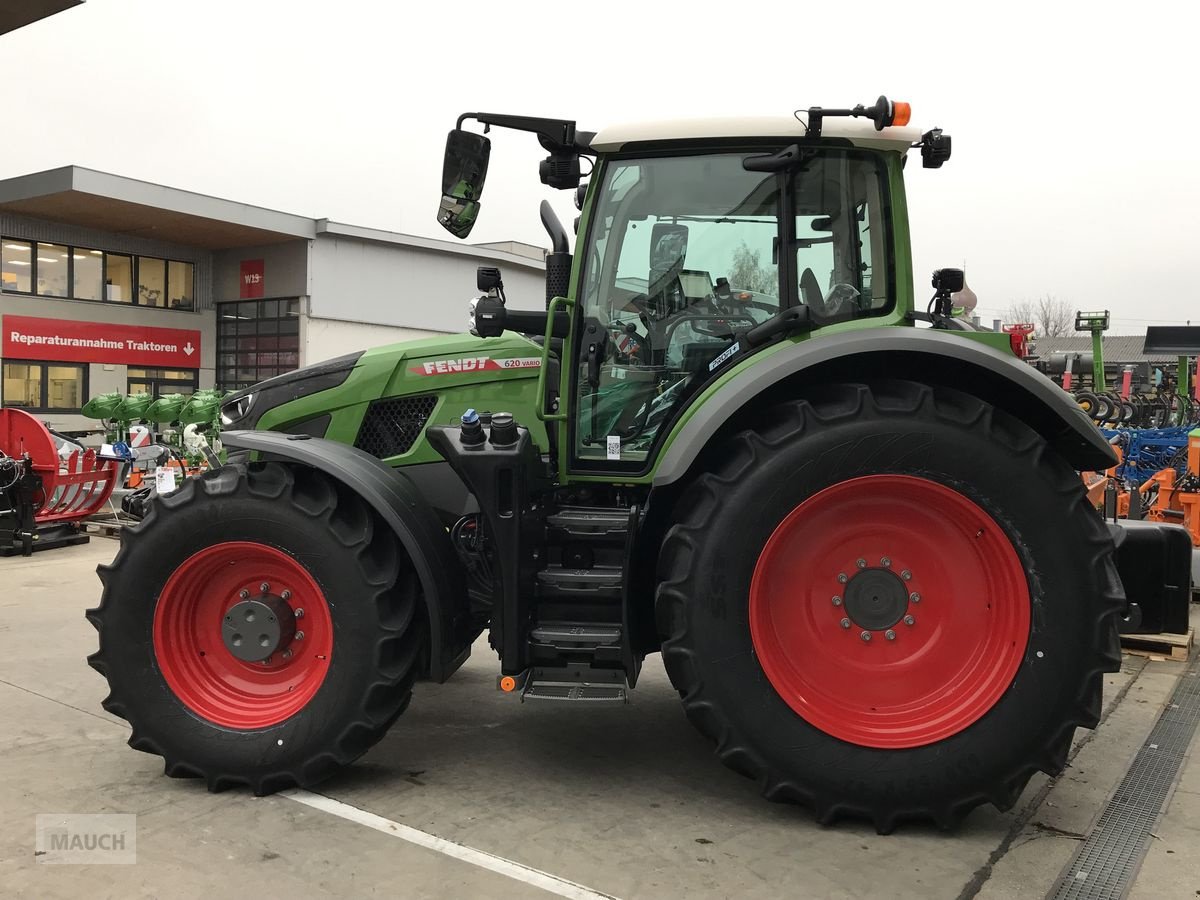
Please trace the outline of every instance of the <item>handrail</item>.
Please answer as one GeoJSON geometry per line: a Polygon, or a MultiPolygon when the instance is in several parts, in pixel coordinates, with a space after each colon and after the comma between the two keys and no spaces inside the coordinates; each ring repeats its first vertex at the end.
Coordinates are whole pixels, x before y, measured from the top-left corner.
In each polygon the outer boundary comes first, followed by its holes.
{"type": "Polygon", "coordinates": [[[565,297],[555,297],[550,302],[547,308],[546,325],[537,385],[537,402],[535,407],[537,418],[543,422],[564,421],[568,418],[567,413],[551,413],[546,408],[546,383],[555,316],[558,306],[575,307],[575,300],[565,297]]]}

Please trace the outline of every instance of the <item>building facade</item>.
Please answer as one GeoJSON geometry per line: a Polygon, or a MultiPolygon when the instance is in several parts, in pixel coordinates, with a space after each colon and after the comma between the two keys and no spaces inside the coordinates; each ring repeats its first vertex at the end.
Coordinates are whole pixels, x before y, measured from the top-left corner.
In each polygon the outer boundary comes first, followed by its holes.
{"type": "Polygon", "coordinates": [[[29,410],[62,431],[82,430],[95,425],[78,413],[88,398],[104,392],[188,393],[199,388],[235,389],[317,361],[372,346],[466,329],[468,299],[475,295],[475,269],[482,264],[501,268],[512,306],[532,310],[544,305],[543,250],[515,242],[487,245],[460,244],[288,214],[72,166],[0,181],[0,361],[3,371],[0,403],[29,410]]]}

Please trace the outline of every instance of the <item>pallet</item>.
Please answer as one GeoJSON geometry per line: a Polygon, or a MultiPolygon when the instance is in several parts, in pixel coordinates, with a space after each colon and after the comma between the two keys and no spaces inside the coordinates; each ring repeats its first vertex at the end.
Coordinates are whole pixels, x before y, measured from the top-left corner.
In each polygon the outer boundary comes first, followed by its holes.
{"type": "Polygon", "coordinates": [[[123,528],[125,523],[122,521],[114,521],[112,517],[107,515],[103,520],[88,519],[83,522],[82,527],[85,532],[106,537],[119,537],[121,529],[123,528]]]}
{"type": "Polygon", "coordinates": [[[1194,643],[1194,628],[1189,628],[1186,634],[1161,633],[1157,634],[1121,634],[1121,642],[1124,652],[1157,660],[1187,662],[1194,643]]]}

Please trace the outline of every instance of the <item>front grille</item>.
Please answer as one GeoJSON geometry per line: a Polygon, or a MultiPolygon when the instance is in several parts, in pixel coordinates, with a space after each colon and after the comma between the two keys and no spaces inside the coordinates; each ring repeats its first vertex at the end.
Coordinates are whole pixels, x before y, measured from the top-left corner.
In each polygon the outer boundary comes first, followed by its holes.
{"type": "Polygon", "coordinates": [[[374,401],[369,406],[355,441],[355,447],[381,459],[405,453],[414,445],[436,405],[436,395],[422,395],[390,398],[374,401]]]}

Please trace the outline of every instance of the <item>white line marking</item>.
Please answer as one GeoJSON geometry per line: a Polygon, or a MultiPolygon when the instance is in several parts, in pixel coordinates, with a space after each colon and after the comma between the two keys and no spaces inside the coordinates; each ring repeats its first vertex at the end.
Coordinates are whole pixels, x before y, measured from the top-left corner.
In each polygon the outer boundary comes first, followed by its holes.
{"type": "Polygon", "coordinates": [[[550,893],[575,900],[617,900],[611,895],[599,892],[562,878],[499,856],[438,837],[325,796],[300,789],[291,789],[278,795],[425,848],[534,886],[550,893]]]}

